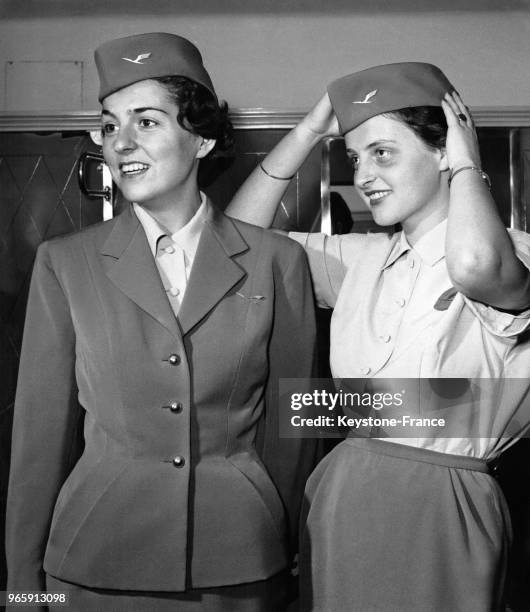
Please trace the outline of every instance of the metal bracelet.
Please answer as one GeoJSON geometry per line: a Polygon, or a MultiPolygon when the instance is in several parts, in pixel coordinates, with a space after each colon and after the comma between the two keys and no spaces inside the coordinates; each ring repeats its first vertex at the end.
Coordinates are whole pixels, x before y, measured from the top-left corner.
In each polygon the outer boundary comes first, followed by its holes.
{"type": "Polygon", "coordinates": [[[452,169],[448,181],[448,185],[450,186],[452,181],[457,174],[465,170],[469,170],[477,172],[486,183],[489,189],[491,190],[491,181],[487,173],[480,168],[475,166],[466,166],[455,169],[457,170],[452,169]]]}
{"type": "Polygon", "coordinates": [[[260,161],[259,166],[264,173],[271,178],[278,180],[287,181],[292,180],[296,174],[293,175],[288,177],[280,177],[272,174],[266,170],[261,162],[260,161]]]}

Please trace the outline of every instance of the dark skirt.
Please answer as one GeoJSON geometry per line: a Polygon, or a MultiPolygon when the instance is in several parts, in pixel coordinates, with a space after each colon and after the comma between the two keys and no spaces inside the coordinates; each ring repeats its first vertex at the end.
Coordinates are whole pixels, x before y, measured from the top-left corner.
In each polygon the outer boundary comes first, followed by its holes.
{"type": "Polygon", "coordinates": [[[62,581],[50,575],[46,576],[47,592],[67,593],[68,604],[60,606],[50,605],[49,610],[60,612],[220,612],[259,612],[284,611],[286,607],[288,572],[282,572],[266,580],[237,585],[203,589],[192,589],[183,593],[168,592],[122,591],[108,589],[90,588],[62,581]]]}
{"type": "Polygon", "coordinates": [[[342,442],[320,463],[308,482],[302,524],[300,563],[301,611],[354,612],[484,612],[503,610],[503,590],[511,526],[506,502],[496,482],[487,472],[486,464],[481,460],[434,452],[378,440],[352,438],[342,442]]]}

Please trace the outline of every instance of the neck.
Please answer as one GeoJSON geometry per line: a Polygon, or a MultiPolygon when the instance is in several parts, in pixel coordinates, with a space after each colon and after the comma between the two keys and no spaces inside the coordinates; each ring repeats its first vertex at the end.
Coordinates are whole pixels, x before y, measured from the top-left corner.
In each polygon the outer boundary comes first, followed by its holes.
{"type": "Polygon", "coordinates": [[[172,234],[178,231],[188,223],[196,213],[200,206],[201,202],[201,196],[197,186],[188,193],[174,194],[164,202],[157,201],[156,203],[151,202],[139,203],[161,226],[165,228],[172,234]]]}
{"type": "Polygon", "coordinates": [[[439,213],[421,221],[411,228],[407,223],[402,223],[403,230],[410,245],[414,246],[422,236],[426,234],[440,223],[447,218],[447,209],[436,211],[439,213]]]}
{"type": "Polygon", "coordinates": [[[447,218],[449,209],[449,197],[448,188],[442,188],[440,192],[420,209],[416,214],[408,218],[402,222],[402,227],[409,243],[412,246],[423,236],[447,218]]]}

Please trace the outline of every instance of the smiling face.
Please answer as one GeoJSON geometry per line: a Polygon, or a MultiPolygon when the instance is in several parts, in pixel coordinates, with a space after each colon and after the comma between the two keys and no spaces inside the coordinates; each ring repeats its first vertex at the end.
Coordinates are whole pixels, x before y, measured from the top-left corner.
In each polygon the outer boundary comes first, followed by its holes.
{"type": "Polygon", "coordinates": [[[216,142],[207,140],[182,128],[177,121],[178,108],[170,99],[164,86],[152,80],[144,80],[124,88],[106,97],[102,104],[102,144],[105,160],[110,169],[114,181],[127,201],[137,203],[154,212],[171,208],[183,198],[198,192],[197,183],[198,160],[205,156],[216,142]]]}
{"type": "Polygon", "coordinates": [[[427,146],[409,127],[397,120],[382,115],[378,115],[369,119],[345,135],[346,148],[354,169],[354,184],[361,197],[371,211],[375,222],[383,227],[401,223],[407,235],[429,230],[446,217],[448,204],[447,180],[442,171],[447,169],[447,160],[443,151],[427,146]]]}

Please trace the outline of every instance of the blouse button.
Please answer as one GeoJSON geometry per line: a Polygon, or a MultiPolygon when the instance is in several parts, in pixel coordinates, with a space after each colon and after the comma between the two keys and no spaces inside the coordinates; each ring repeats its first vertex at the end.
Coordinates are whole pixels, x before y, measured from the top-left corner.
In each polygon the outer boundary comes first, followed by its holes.
{"type": "Polygon", "coordinates": [[[172,297],[177,297],[180,293],[180,292],[179,288],[175,287],[170,287],[167,291],[169,292],[172,297]]]}
{"type": "Polygon", "coordinates": [[[391,336],[389,335],[384,335],[379,338],[385,343],[386,343],[390,342],[391,338],[391,336]]]}
{"type": "Polygon", "coordinates": [[[406,302],[405,299],[401,298],[397,300],[396,299],[397,304],[401,307],[405,307],[404,306],[406,302]]]}
{"type": "Polygon", "coordinates": [[[361,371],[362,374],[369,374],[371,372],[371,368],[369,367],[362,367],[360,371],[361,371]]]}
{"type": "Polygon", "coordinates": [[[175,251],[174,247],[170,245],[163,248],[164,252],[168,254],[173,254],[175,251]]]}

